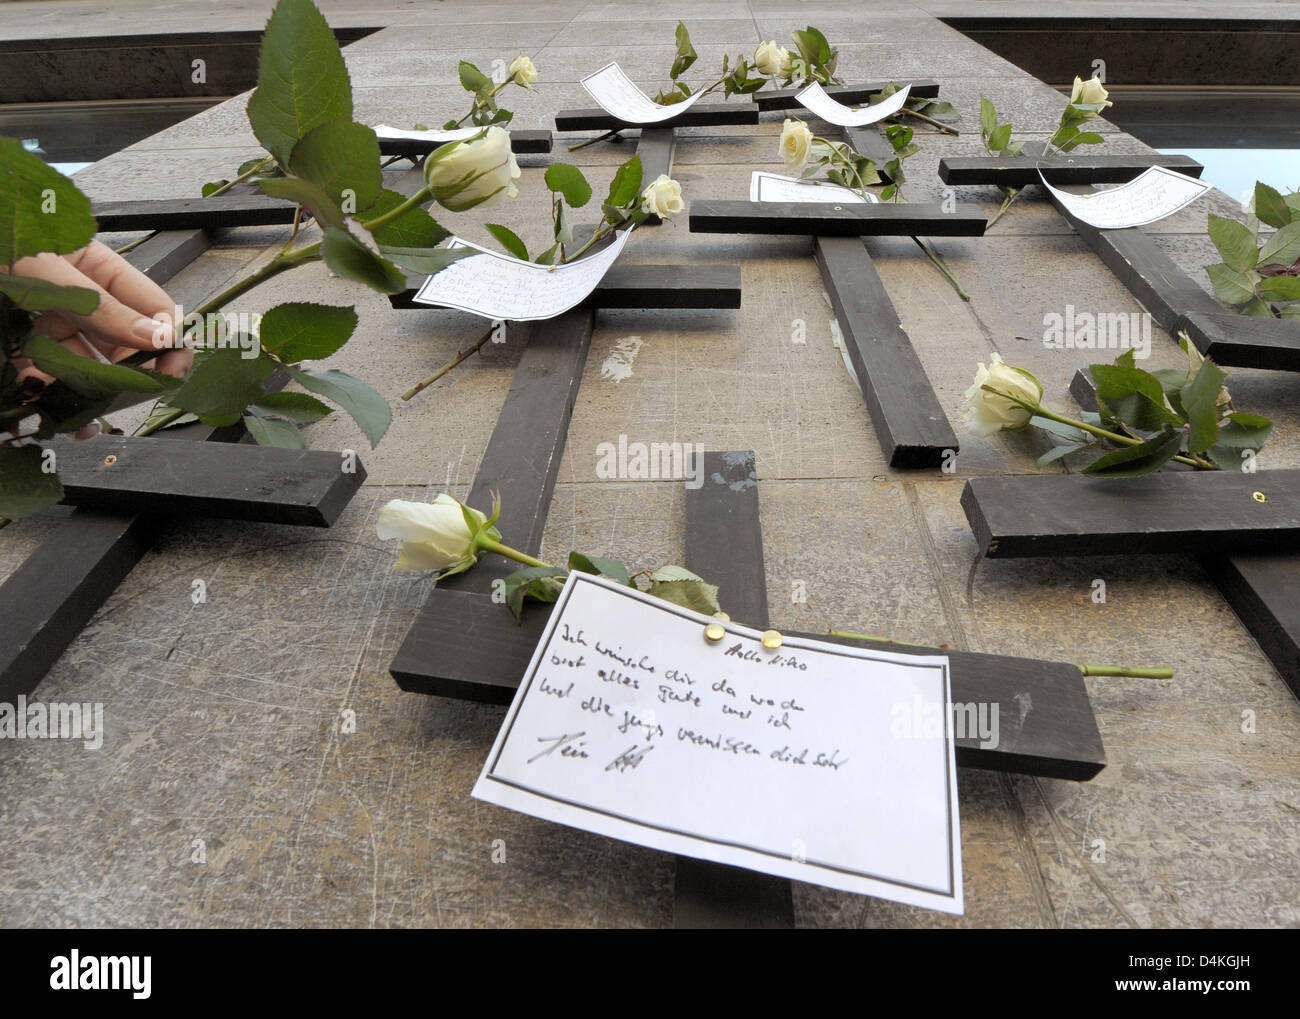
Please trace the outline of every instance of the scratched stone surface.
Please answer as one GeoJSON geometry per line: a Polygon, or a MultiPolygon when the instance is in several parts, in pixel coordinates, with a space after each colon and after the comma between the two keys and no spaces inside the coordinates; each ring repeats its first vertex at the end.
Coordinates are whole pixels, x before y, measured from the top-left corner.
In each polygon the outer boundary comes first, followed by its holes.
{"type": "MultiPolygon", "coordinates": [[[[469,793],[503,715],[502,708],[408,694],[396,688],[387,668],[429,590],[425,576],[392,572],[394,550],[374,537],[377,511],[389,499],[468,493],[526,339],[513,329],[430,391],[404,403],[397,395],[479,335],[481,322],[458,312],[393,311],[382,297],[316,268],[297,269],[250,293],[239,310],[260,311],[286,299],[358,305],[356,337],[330,363],[371,381],[395,411],[391,432],[377,450],[343,416],[308,431],[315,449],[357,449],[370,478],[336,525],[327,531],[187,518],[160,520],[156,544],[58,662],[36,692],[45,701],[103,704],[105,732],[99,750],[72,742],[0,740],[0,926],[667,926],[673,915],[673,858],[475,802],[469,793]]],[[[1087,784],[964,770],[959,776],[967,915],[954,917],[796,883],[796,920],[801,927],[1294,927],[1300,924],[1300,706],[1200,568],[1188,557],[981,561],[958,502],[964,478],[1033,471],[1041,436],[963,437],[956,476],[886,467],[859,392],[835,343],[832,317],[807,239],[691,235],[683,223],[646,230],[628,248],[627,261],[684,265],[739,262],[745,305],[737,312],[608,312],[599,314],[541,553],[561,559],[572,547],[645,565],[681,560],[685,493],[677,483],[615,481],[599,476],[597,447],[621,436],[757,452],[770,618],[775,626],[815,631],[835,626],[904,640],[1074,662],[1170,664],[1174,680],[1088,679],[1109,766],[1087,784]]],[[[543,75],[536,94],[517,95],[517,127],[550,128],[554,111],[590,104],[576,81],[612,56],[651,88],[671,57],[674,16],[663,4],[320,2],[334,24],[383,28],[348,48],[360,119],[406,126],[460,112],[454,61],[529,53],[543,75]]],[[[959,407],[977,362],[996,350],[1048,386],[1049,404],[1062,412],[1071,375],[1095,358],[1043,345],[1044,315],[1078,310],[1136,312],[1141,308],[1043,199],[1030,189],[986,238],[935,241],[973,298],[962,301],[908,240],[873,240],[866,245],[949,417],[959,425],[959,407]]],[[[936,19],[954,14],[957,3],[821,0],[812,11],[787,0],[702,0],[690,6],[701,67],[813,20],[842,48],[841,72],[852,78],[937,77],[965,118],[960,138],[919,130],[908,190],[915,200],[940,200],[937,160],[981,151],[973,127],[982,93],[1011,113],[1019,134],[1042,139],[1053,129],[1062,97],[936,19]]],[[[95,199],[191,195],[256,151],[239,97],[150,137],[76,175],[95,199]]],[[[260,28],[271,3],[5,3],[4,36],[25,37],[260,28]]],[[[689,197],[745,197],[752,169],[779,170],[780,113],[755,126],[687,129],[678,142],[675,173],[689,197]]],[[[168,285],[182,303],[194,304],[266,259],[286,235],[277,229],[224,231],[211,251],[168,285]]],[[[1300,466],[1294,376],[1232,371],[1238,403],[1278,421],[1267,466],[1300,466]]],[[[1235,203],[1217,193],[1151,231],[1175,261],[1204,284],[1205,211],[1233,214],[1235,203]]],[[[497,212],[533,244],[547,234],[541,157],[524,157],[520,200],[497,212]]],[[[0,531],[0,577],[8,576],[55,529],[56,512],[0,531]]],[[[568,155],[600,189],[634,148],[629,140],[568,155]]],[[[1109,152],[1149,150],[1111,125],[1100,124],[1109,152]]],[[[1179,353],[1155,328],[1150,366],[1176,365],[1179,353]]],[[[955,189],[991,215],[1001,199],[993,188],[955,189]]],[[[1168,16],[1213,16],[1209,5],[1147,3],[1168,16]]],[[[484,241],[482,216],[445,216],[458,231],[484,241]]],[[[1234,17],[1274,18],[1294,4],[1234,7],[1234,17]]],[[[1031,3],[985,3],[989,14],[1042,13],[1031,3]]],[[[1073,14],[1119,5],[1064,4],[1073,14]]]]}

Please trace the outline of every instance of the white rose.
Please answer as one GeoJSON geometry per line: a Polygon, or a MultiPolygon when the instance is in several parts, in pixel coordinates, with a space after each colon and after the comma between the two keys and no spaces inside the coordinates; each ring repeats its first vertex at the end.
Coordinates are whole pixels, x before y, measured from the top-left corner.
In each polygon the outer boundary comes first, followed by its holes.
{"type": "Polygon", "coordinates": [[[976,436],[987,437],[1004,430],[1016,430],[1027,426],[1031,416],[1030,412],[999,393],[1004,393],[1034,404],[1041,402],[1043,391],[1041,384],[1030,372],[1005,364],[998,353],[993,353],[988,367],[981,363],[978,367],[973,386],[967,390],[962,408],[966,429],[976,436]],[[995,393],[984,390],[984,385],[999,391],[995,393]]]}
{"type": "Polygon", "coordinates": [[[520,54],[509,66],[509,75],[518,85],[529,87],[538,80],[538,73],[530,58],[520,54]]]}
{"type": "MultiPolygon", "coordinates": [[[[1099,77],[1095,76],[1086,82],[1076,75],[1072,89],[1070,100],[1070,104],[1102,104],[1102,110],[1115,104],[1108,100],[1108,93],[1099,77]]],[[[1099,114],[1100,110],[1096,112],[1088,111],[1085,119],[1091,119],[1099,114]]]]}
{"type": "Polygon", "coordinates": [[[790,55],[788,50],[777,45],[775,40],[760,42],[753,56],[753,63],[756,69],[762,74],[770,76],[788,76],[791,70],[790,55]]]}
{"type": "Polygon", "coordinates": [[[662,173],[658,178],[649,185],[642,193],[642,211],[666,219],[683,212],[685,207],[679,183],[662,173]]]}
{"type": "Polygon", "coordinates": [[[519,192],[513,181],[522,175],[511,148],[509,132],[495,125],[486,129],[485,134],[439,147],[426,158],[425,173],[426,183],[435,200],[449,210],[460,212],[480,205],[487,207],[495,204],[505,197],[514,198],[519,192]]]}
{"type": "Polygon", "coordinates": [[[398,500],[389,501],[380,511],[377,526],[378,537],[383,540],[399,539],[403,541],[399,558],[394,567],[398,570],[431,570],[459,572],[474,564],[478,557],[473,533],[466,519],[466,513],[481,527],[486,521],[486,516],[443,493],[432,504],[398,500]]]}
{"type": "Polygon", "coordinates": [[[804,122],[794,119],[785,119],[780,138],[780,152],[787,168],[799,168],[807,163],[813,139],[811,132],[804,122]]]}

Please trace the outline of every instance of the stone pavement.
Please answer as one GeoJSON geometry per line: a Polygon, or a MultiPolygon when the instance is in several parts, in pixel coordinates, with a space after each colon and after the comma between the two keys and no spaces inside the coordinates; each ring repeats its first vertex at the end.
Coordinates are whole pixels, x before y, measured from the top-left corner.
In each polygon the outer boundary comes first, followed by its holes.
{"type": "MultiPolygon", "coordinates": [[[[492,348],[407,405],[396,396],[479,332],[478,320],[453,312],[392,312],[383,297],[312,266],[280,277],[250,294],[247,312],[295,298],[358,306],[359,333],[331,364],[359,374],[393,399],[394,427],[377,451],[341,416],[310,428],[313,448],[361,450],[369,482],[330,532],[185,519],[162,522],[159,541],[40,685],[40,700],[103,702],[108,735],[97,752],[72,744],[0,741],[0,924],[7,926],[663,926],[672,920],[672,858],[478,803],[469,794],[504,709],[401,693],[386,670],[429,587],[426,576],[392,573],[393,549],[375,539],[375,516],[385,500],[466,494],[520,353],[517,341],[492,348]],[[207,603],[190,603],[194,579],[206,580],[207,603]],[[339,732],[342,711],[356,712],[356,734],[339,732]]],[[[807,240],[690,235],[683,221],[635,237],[627,261],[741,262],[745,304],[738,313],[602,312],[577,405],[542,555],[562,557],[571,547],[647,565],[682,559],[683,490],[673,483],[612,483],[596,478],[596,445],[609,440],[679,441],[757,452],[772,625],[814,631],[832,626],[975,650],[1063,660],[1173,666],[1174,680],[1089,679],[1109,766],[1089,784],[960,772],[966,915],[959,918],[796,884],[800,926],[1295,926],[1300,923],[1300,707],[1200,568],[1185,556],[981,563],[957,499],[968,476],[1032,472],[1045,443],[1032,436],[963,439],[958,474],[892,471],[883,462],[860,394],[832,343],[830,313],[807,240]],[[615,382],[601,365],[635,347],[629,374],[615,382]],[[1107,581],[1106,604],[1090,601],[1093,579],[1107,581]],[[790,341],[797,319],[806,323],[807,343],[790,341]]],[[[647,88],[667,71],[677,13],[687,13],[701,68],[811,22],[839,46],[845,79],[933,76],[964,116],[959,139],[919,131],[906,189],[913,200],[939,199],[938,157],[979,152],[978,97],[988,95],[1023,137],[1046,138],[1063,108],[1060,95],[936,20],[964,3],[853,0],[699,0],[681,9],[647,3],[406,3],[321,2],[334,25],[392,25],[347,48],[360,121],[433,125],[464,106],[455,63],[529,54],[542,74],[536,95],[509,93],[517,128],[547,128],[556,109],[584,104],[578,76],[615,57],[647,88]]],[[[953,423],[977,363],[994,350],[1042,378],[1052,407],[1070,410],[1067,383],[1090,353],[1044,348],[1044,314],[1141,309],[1044,200],[1028,192],[985,238],[934,242],[974,300],[966,305],[907,239],[868,244],[895,304],[953,423]]],[[[95,198],[185,197],[256,152],[238,97],[78,173],[77,183],[95,198]]],[[[261,27],[270,2],[119,4],[70,1],[0,5],[0,35],[30,37],[261,27]]],[[[692,129],[678,145],[675,174],[689,198],[742,196],[753,168],[780,170],[777,114],[755,128],[692,129]]],[[[1262,467],[1300,467],[1300,381],[1290,374],[1232,370],[1230,384],[1239,405],[1277,421],[1262,467]]],[[[169,286],[190,306],[283,241],[278,230],[236,230],[169,286]]],[[[1218,192],[1154,227],[1170,256],[1195,275],[1211,257],[1205,213],[1235,214],[1236,202],[1218,192]]],[[[528,239],[547,231],[541,157],[525,157],[520,199],[496,212],[528,239]]],[[[50,520],[33,518],[0,534],[0,577],[6,576],[51,530],[50,520]]],[[[628,141],[573,153],[599,189],[634,146],[628,141]]],[[[1178,365],[1178,347],[1157,328],[1148,368],[1178,365]]],[[[1296,5],[1259,3],[1231,10],[1234,17],[1294,17],[1296,5]]],[[[1222,7],[1155,3],[1149,16],[1214,16],[1222,7]]],[[[1061,4],[971,4],[1000,15],[1057,12],[1061,4]]],[[[957,190],[993,214],[1001,196],[994,187],[957,190]]],[[[1110,153],[1147,148],[1103,123],[1110,153]]],[[[1133,4],[1072,4],[1070,9],[1129,14],[1133,4]]],[[[482,240],[472,214],[445,221],[482,240]]]]}

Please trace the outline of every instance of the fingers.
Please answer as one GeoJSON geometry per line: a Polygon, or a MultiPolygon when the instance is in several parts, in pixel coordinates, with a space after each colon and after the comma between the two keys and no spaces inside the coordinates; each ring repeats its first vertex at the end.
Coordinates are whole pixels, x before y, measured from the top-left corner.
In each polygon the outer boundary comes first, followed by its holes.
{"type": "MultiPolygon", "coordinates": [[[[100,293],[99,306],[89,315],[83,316],[61,311],[56,317],[84,332],[109,347],[125,346],[137,350],[159,350],[172,346],[175,330],[172,306],[164,291],[99,242],[94,242],[68,258],[47,254],[21,259],[12,268],[16,274],[41,278],[57,285],[90,288],[100,293]],[[133,301],[139,300],[143,307],[126,302],[114,293],[133,301]]],[[[67,326],[60,330],[63,339],[69,334],[67,326]]]]}

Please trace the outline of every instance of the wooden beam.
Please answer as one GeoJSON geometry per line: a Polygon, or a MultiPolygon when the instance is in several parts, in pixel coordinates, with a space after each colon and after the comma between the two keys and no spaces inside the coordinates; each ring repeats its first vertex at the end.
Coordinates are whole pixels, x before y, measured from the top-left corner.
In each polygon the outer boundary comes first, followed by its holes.
{"type": "Polygon", "coordinates": [[[367,472],[353,457],[355,471],[344,471],[344,459],[336,452],[251,445],[183,444],[162,439],[100,436],[90,440],[61,442],[56,448],[58,470],[66,504],[113,513],[149,513],[162,516],[209,517],[324,527],[332,526],[363,482],[367,472]]]}
{"type": "Polygon", "coordinates": [[[152,230],[215,230],[223,227],[244,226],[286,225],[292,224],[297,207],[294,203],[260,194],[227,194],[209,197],[93,203],[92,210],[100,232],[118,232],[152,230]]]}
{"type": "Polygon", "coordinates": [[[1041,156],[1030,159],[1023,157],[942,157],[939,163],[939,177],[945,183],[958,186],[977,185],[994,185],[1017,188],[1041,184],[1039,169],[1053,186],[1128,182],[1154,165],[1199,178],[1204,170],[1202,164],[1188,156],[1155,154],[1149,155],[1101,155],[1072,153],[1063,155],[1041,156]]]}
{"type": "Polygon", "coordinates": [[[807,235],[829,237],[884,236],[982,236],[987,223],[985,215],[975,205],[960,203],[950,213],[939,203],[891,203],[834,205],[827,203],[754,202],[728,200],[696,199],[691,204],[688,217],[690,231],[701,233],[750,233],[780,235],[807,235]]]}
{"type": "MultiPolygon", "coordinates": [[[[589,306],[603,308],[735,309],[741,306],[741,270],[737,265],[657,265],[616,264],[608,271],[587,302],[589,306]]],[[[410,276],[410,288],[388,298],[393,308],[433,310],[436,306],[416,303],[413,299],[425,277],[410,276]]]]}
{"type": "Polygon", "coordinates": [[[1199,553],[1208,549],[1225,553],[1300,552],[1300,470],[1278,470],[1248,474],[1237,471],[1165,471],[1141,477],[1109,480],[1080,475],[1041,475],[971,478],[960,499],[982,553],[992,558],[1079,555],[1125,555],[1176,552],[1199,553]]]}
{"type": "Polygon", "coordinates": [[[927,375],[860,238],[818,237],[815,242],[816,258],[881,447],[890,465],[899,468],[937,467],[958,450],[958,440],[934,392],[927,375]]]}
{"type": "MultiPolygon", "coordinates": [[[[594,310],[576,309],[534,324],[468,497],[468,504],[483,511],[490,510],[493,491],[499,491],[504,503],[498,526],[509,545],[535,556],[538,552],[593,331],[594,310]]],[[[519,565],[494,556],[483,560],[473,570],[442,580],[432,590],[389,669],[403,690],[469,699],[508,703],[523,672],[515,653],[523,651],[525,668],[545,621],[538,612],[524,612],[524,626],[516,626],[503,602],[492,600],[492,583],[517,569],[519,565]]]]}
{"type": "MultiPolygon", "coordinates": [[[[768,626],[768,612],[762,534],[759,515],[758,482],[754,452],[705,452],[701,488],[686,490],[685,567],[719,585],[719,602],[733,619],[762,630],[768,626]]],[[[741,928],[791,928],[794,924],[792,889],[789,879],[679,855],[676,859],[673,928],[706,929],[741,928]]]]}
{"type": "Polygon", "coordinates": [[[1214,310],[1192,311],[1179,316],[1173,331],[1185,331],[1198,350],[1221,366],[1296,371],[1300,371],[1300,320],[1246,316],[1218,305],[1214,310]]]}
{"type": "MultiPolygon", "coordinates": [[[[883,91],[892,82],[879,81],[850,86],[827,86],[824,90],[840,103],[851,106],[866,103],[883,91]]],[[[752,94],[752,99],[761,111],[804,109],[795,97],[803,89],[802,85],[797,87],[775,90],[761,90],[752,94]]],[[[910,84],[912,89],[908,96],[920,98],[935,98],[939,95],[940,87],[938,82],[930,79],[916,79],[893,82],[900,90],[910,84]]]]}
{"type": "MultiPolygon", "coordinates": [[[[378,139],[381,154],[387,156],[400,156],[410,158],[417,158],[427,155],[445,143],[421,139],[395,138],[382,138],[378,139]]],[[[528,154],[551,153],[553,146],[553,136],[550,130],[513,130],[509,131],[512,151],[517,154],[528,154]]]]}
{"type": "MultiPolygon", "coordinates": [[[[642,130],[638,139],[636,153],[641,158],[643,187],[647,186],[661,175],[672,176],[676,134],[672,127],[650,127],[642,130]]],[[[643,225],[656,226],[663,222],[657,215],[650,215],[643,225]]]]}
{"type": "Polygon", "coordinates": [[[758,106],[735,103],[698,103],[666,123],[652,124],[639,124],[622,121],[600,108],[573,109],[558,112],[554,123],[558,132],[630,130],[638,129],[645,130],[667,127],[714,126],[729,125],[755,125],[759,123],[759,110],[758,106]]]}

